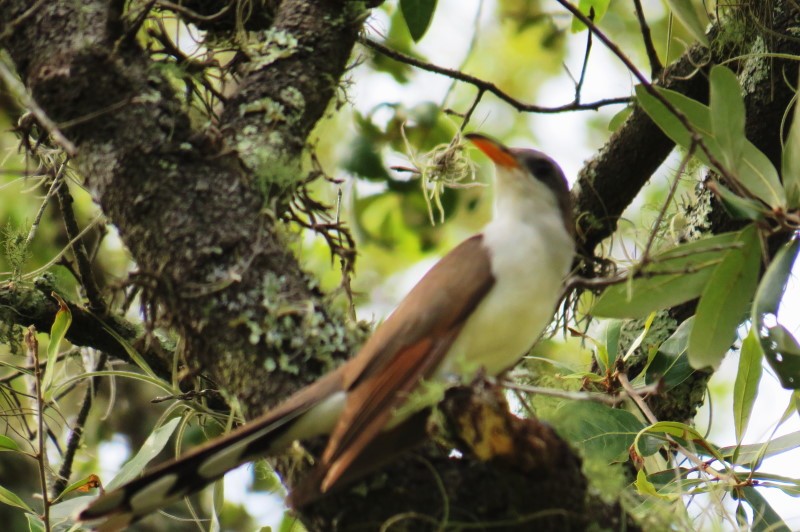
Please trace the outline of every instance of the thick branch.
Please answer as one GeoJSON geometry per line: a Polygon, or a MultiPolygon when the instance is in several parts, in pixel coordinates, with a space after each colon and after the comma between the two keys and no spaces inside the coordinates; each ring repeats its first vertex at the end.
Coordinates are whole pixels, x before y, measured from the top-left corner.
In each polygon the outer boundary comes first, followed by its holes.
{"type": "MultiPolygon", "coordinates": [[[[64,298],[72,315],[72,323],[65,338],[74,345],[94,348],[118,359],[132,362],[124,348],[113,336],[108,329],[135,347],[155,372],[165,378],[169,378],[174,347],[166,344],[154,336],[148,336],[142,327],[134,325],[122,319],[108,316],[101,320],[83,307],[70,302],[64,298]]],[[[0,286],[0,305],[2,321],[26,327],[33,325],[39,331],[46,332],[50,330],[59,307],[58,302],[48,294],[55,288],[43,277],[37,281],[36,288],[13,283],[0,286]]]]}

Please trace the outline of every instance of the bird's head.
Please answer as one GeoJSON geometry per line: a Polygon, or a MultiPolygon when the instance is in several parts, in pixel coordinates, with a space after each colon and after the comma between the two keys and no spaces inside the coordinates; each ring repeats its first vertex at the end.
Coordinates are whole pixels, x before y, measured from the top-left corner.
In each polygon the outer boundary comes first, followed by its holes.
{"type": "Polygon", "coordinates": [[[542,152],[534,149],[509,148],[494,139],[478,133],[471,133],[464,136],[468,139],[494,162],[496,168],[498,195],[508,195],[513,202],[521,197],[526,197],[552,204],[558,207],[570,231],[572,231],[572,207],[568,183],[564,174],[559,165],[551,158],[542,152]]]}

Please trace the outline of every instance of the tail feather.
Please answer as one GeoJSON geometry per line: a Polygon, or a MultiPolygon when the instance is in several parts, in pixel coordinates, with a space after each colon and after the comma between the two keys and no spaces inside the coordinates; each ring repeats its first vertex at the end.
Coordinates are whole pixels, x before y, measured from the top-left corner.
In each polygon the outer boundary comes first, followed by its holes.
{"type": "Polygon", "coordinates": [[[122,529],[131,523],[156,510],[200,490],[237,466],[273,451],[294,439],[303,437],[302,433],[295,436],[292,428],[305,413],[324,402],[341,389],[340,373],[335,371],[311,386],[303,389],[273,410],[221,438],[213,440],[192,450],[179,458],[156,467],[135,480],[101,495],[79,514],[78,521],[97,522],[98,530],[112,531],[122,529]]]}

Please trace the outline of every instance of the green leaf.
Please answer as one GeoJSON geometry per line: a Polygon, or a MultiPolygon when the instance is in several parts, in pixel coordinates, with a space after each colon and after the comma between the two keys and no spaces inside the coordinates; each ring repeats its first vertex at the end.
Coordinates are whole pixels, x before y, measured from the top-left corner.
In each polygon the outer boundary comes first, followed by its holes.
{"type": "Polygon", "coordinates": [[[20,449],[17,443],[12,439],[4,435],[0,435],[0,451],[19,451],[20,449]]]}
{"type": "Polygon", "coordinates": [[[610,120],[607,127],[610,132],[616,131],[627,119],[633,111],[633,106],[627,106],[613,116],[610,120]]]}
{"type": "Polygon", "coordinates": [[[164,382],[160,377],[158,377],[149,365],[134,347],[125,339],[121,336],[110,326],[104,322],[101,322],[102,329],[119,343],[133,362],[137,366],[151,379],[164,382]]]}
{"type": "Polygon", "coordinates": [[[743,245],[727,251],[721,263],[718,264],[704,290],[697,308],[694,327],[690,336],[688,354],[690,363],[694,368],[717,367],[736,337],[736,329],[745,317],[757,286],[761,253],[758,234],[754,225],[750,225],[741,231],[736,241],[743,245]]]}
{"type": "MultiPolygon", "coordinates": [[[[750,142],[745,139],[741,146],[742,154],[738,165],[724,169],[732,174],[747,191],[773,208],[784,207],[786,199],[777,172],[769,159],[750,142]]],[[[685,115],[692,127],[697,133],[711,154],[719,161],[725,161],[723,154],[713,128],[710,108],[677,92],[656,87],[659,94],[685,115]]],[[[636,86],[637,101],[648,115],[670,139],[685,149],[689,149],[692,143],[692,136],[676,116],[656,98],[648,93],[643,85],[636,86]]],[[[712,166],[703,149],[695,149],[695,155],[705,166],[712,166]]]]}
{"type": "Polygon", "coordinates": [[[674,306],[696,298],[701,294],[717,264],[722,260],[731,245],[735,242],[738,233],[725,233],[674,247],[655,256],[649,264],[643,268],[640,276],[630,281],[608,287],[596,301],[592,309],[592,314],[597,317],[624,318],[642,318],[654,311],[674,306]]]}
{"type": "Polygon", "coordinates": [[[50,331],[50,338],[47,350],[47,363],[41,385],[45,399],[48,400],[52,397],[51,392],[51,387],[55,371],[56,363],[60,346],[71,324],[72,318],[70,310],[62,298],[53,291],[52,296],[57,299],[60,307],[57,313],[50,331]]]}
{"type": "Polygon", "coordinates": [[[352,141],[348,148],[347,154],[343,159],[340,166],[346,171],[366,179],[380,181],[384,181],[390,178],[389,174],[385,167],[377,145],[377,139],[363,133],[359,133],[352,141]]]}
{"type": "Polygon", "coordinates": [[[19,508],[27,512],[35,515],[37,513],[31,508],[19,497],[16,494],[2,486],[0,486],[0,503],[6,504],[15,507],[19,508]]]}
{"type": "Polygon", "coordinates": [[[86,495],[82,496],[76,496],[59,502],[50,507],[50,516],[51,520],[73,518],[80,511],[84,509],[93,501],[97,499],[97,495],[86,495]]]}
{"type": "Polygon", "coordinates": [[[643,424],[630,412],[623,410],[610,408],[609,406],[592,402],[578,401],[564,403],[557,411],[555,417],[552,421],[562,436],[580,447],[583,455],[609,462],[625,460],[627,456],[628,450],[638,432],[643,429],[643,424]]]}
{"type": "Polygon", "coordinates": [[[752,320],[763,351],[770,365],[777,374],[783,386],[788,389],[800,389],[800,348],[790,333],[777,322],[778,310],[790,275],[800,247],[800,238],[787,243],[778,251],[766,271],[759,285],[753,308],[752,320]]]}
{"type": "Polygon", "coordinates": [[[762,220],[767,212],[761,203],[755,200],[748,198],[744,198],[736,194],[715,180],[712,180],[707,183],[707,187],[718,196],[723,206],[730,216],[735,219],[757,221],[762,220]]]}
{"type": "Polygon", "coordinates": [[[647,454],[641,444],[643,438],[649,435],[661,434],[671,436],[684,442],[693,444],[707,451],[712,456],[721,462],[723,461],[721,453],[710,443],[694,428],[683,423],[668,421],[658,422],[642,429],[636,436],[633,444],[634,448],[639,455],[644,456],[647,454]]]}
{"type": "Polygon", "coordinates": [[[135,456],[123,466],[119,472],[106,486],[106,490],[109,491],[137,477],[144,469],[151,460],[152,460],[163,450],[181,419],[180,417],[175,417],[160,427],[154,430],[148,437],[135,456]]]}
{"type": "Polygon", "coordinates": [[[28,522],[28,528],[29,532],[44,532],[46,528],[43,521],[38,516],[31,514],[25,514],[28,522]]]}
{"type": "Polygon", "coordinates": [[[766,342],[762,342],[762,346],[766,343],[768,347],[764,349],[764,353],[773,370],[777,373],[782,386],[788,389],[800,389],[800,345],[794,337],[784,326],[778,324],[769,328],[766,342]]]}
{"type": "Polygon", "coordinates": [[[790,275],[800,247],[800,239],[794,239],[781,247],[771,262],[762,279],[757,292],[752,318],[755,323],[763,324],[763,316],[771,315],[777,321],[777,313],[790,275]]]}
{"type": "Polygon", "coordinates": [[[743,146],[742,158],[736,174],[742,185],[752,194],[774,208],[784,208],[786,204],[786,196],[776,169],[768,157],[753,144],[747,140],[743,146]]]}
{"type": "MultiPolygon", "coordinates": [[[[648,115],[664,133],[678,145],[686,149],[691,146],[691,136],[689,132],[677,117],[642,85],[636,85],[635,90],[638,103],[648,115]]],[[[658,93],[685,115],[694,129],[698,132],[706,144],[713,153],[716,148],[716,142],[713,137],[710,111],[708,107],[703,104],[676,92],[656,87],[658,93]]],[[[697,150],[696,154],[704,163],[709,164],[702,153],[697,150]]]]}
{"type": "Polygon", "coordinates": [[[790,532],[790,529],[762,495],[754,487],[744,487],[739,490],[743,499],[750,505],[753,510],[753,520],[750,530],[753,532],[790,532]]]}
{"type": "Polygon", "coordinates": [[[647,496],[651,496],[668,500],[674,500],[675,496],[664,495],[660,494],[652,482],[650,482],[644,469],[640,469],[637,474],[637,478],[634,484],[639,494],[647,496]]]}
{"type": "MultiPolygon", "coordinates": [[[[611,0],[579,0],[578,8],[585,16],[592,19],[594,23],[599,23],[607,11],[611,0]]],[[[577,33],[587,29],[586,25],[576,17],[573,17],[571,29],[572,33],[577,33]]]]}
{"type": "Polygon", "coordinates": [[[689,33],[699,42],[708,47],[708,39],[705,33],[705,28],[708,22],[708,17],[703,10],[702,16],[698,11],[693,2],[685,0],[666,0],[672,12],[681,22],[686,28],[689,33]]]}
{"type": "Polygon", "coordinates": [[[687,351],[689,338],[694,321],[694,317],[690,317],[678,326],[675,332],[661,344],[656,355],[647,370],[646,381],[649,385],[661,378],[666,392],[685,381],[694,371],[688,363],[687,351]]]}
{"type": "Polygon", "coordinates": [[[55,498],[50,502],[54,504],[70,493],[77,490],[81,492],[85,492],[95,488],[101,487],[99,478],[96,474],[91,474],[69,485],[55,498]]]}
{"type": "Polygon", "coordinates": [[[731,459],[735,454],[737,457],[737,464],[745,465],[760,461],[763,459],[778,455],[788,451],[792,451],[800,447],[800,431],[792,433],[775,438],[767,442],[761,443],[738,446],[732,446],[721,448],[720,453],[727,459],[731,459]]]}
{"type": "Polygon", "coordinates": [[[430,24],[437,4],[437,0],[400,0],[400,8],[407,25],[412,38],[416,42],[420,41],[426,32],[430,24]]]}
{"type": "Polygon", "coordinates": [[[613,367],[618,356],[619,346],[619,339],[623,322],[619,320],[610,321],[604,332],[603,338],[602,349],[598,349],[597,357],[600,369],[604,372],[613,367]]]}
{"type": "Polygon", "coordinates": [[[800,207],[800,105],[797,100],[797,96],[795,96],[792,125],[783,148],[782,159],[782,172],[783,184],[786,192],[788,207],[793,208],[800,207]]]}
{"type": "Polygon", "coordinates": [[[722,161],[728,169],[735,168],[741,158],[743,145],[747,140],[745,136],[745,106],[737,76],[725,66],[717,65],[710,70],[710,109],[713,132],[721,151],[722,161]]]}
{"type": "Polygon", "coordinates": [[[740,352],[738,371],[735,382],[733,400],[734,420],[737,442],[741,442],[747,428],[757,394],[762,374],[762,351],[753,327],[750,331],[744,340],[740,352]]]}

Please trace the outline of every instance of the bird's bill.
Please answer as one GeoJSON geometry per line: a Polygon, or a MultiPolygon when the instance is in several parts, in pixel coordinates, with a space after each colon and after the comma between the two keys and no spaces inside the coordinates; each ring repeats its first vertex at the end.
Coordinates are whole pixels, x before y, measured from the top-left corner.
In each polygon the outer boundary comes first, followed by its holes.
{"type": "Polygon", "coordinates": [[[508,168],[519,168],[520,165],[515,156],[504,146],[498,142],[484,135],[476,133],[471,133],[464,136],[470,141],[493,161],[496,165],[508,168]]]}

